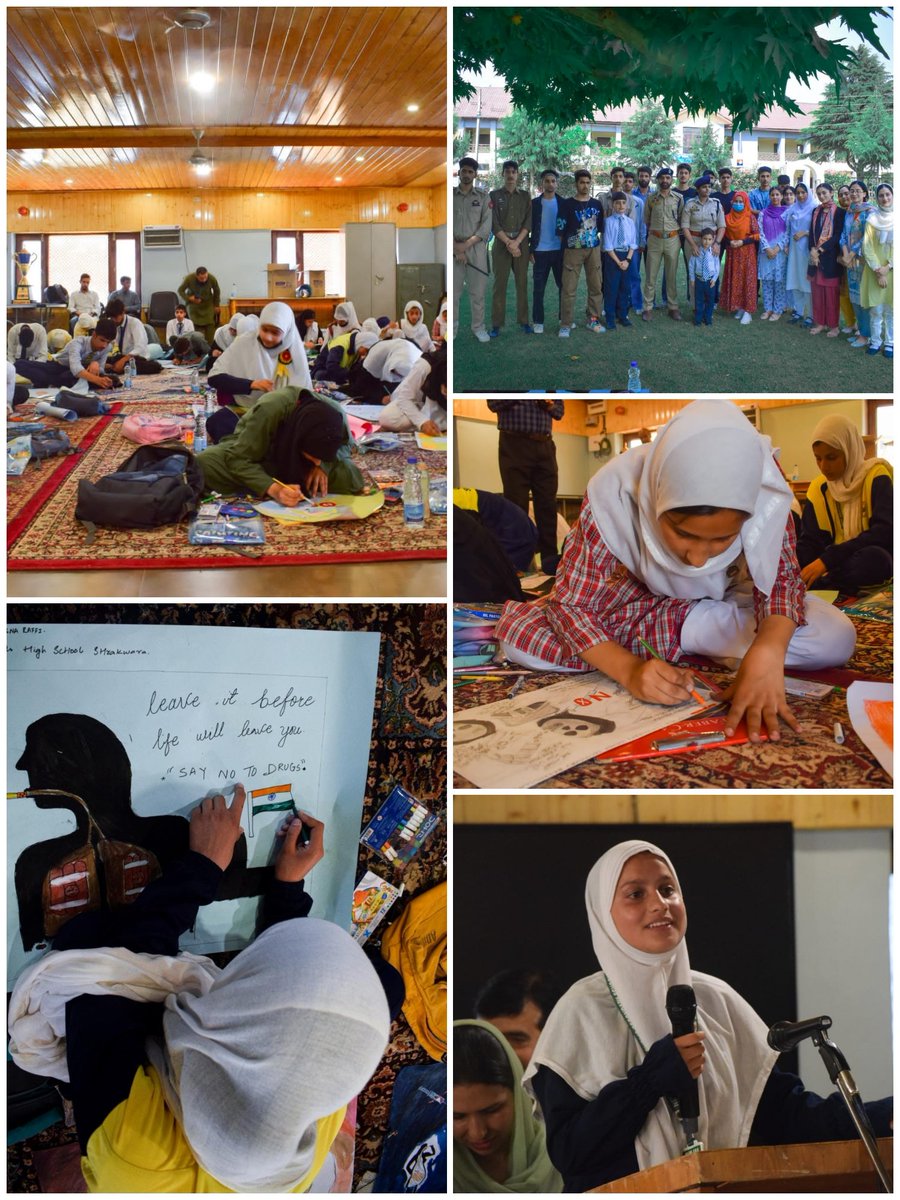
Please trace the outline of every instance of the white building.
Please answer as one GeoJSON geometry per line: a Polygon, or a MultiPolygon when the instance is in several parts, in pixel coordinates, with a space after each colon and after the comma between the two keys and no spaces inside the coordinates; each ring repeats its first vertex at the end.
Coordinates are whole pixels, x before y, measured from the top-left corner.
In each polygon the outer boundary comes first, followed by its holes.
{"type": "MultiPolygon", "coordinates": [[[[759,165],[771,166],[774,175],[788,174],[793,183],[801,181],[813,187],[830,173],[849,171],[848,164],[840,162],[819,163],[809,157],[810,142],[800,134],[811,120],[816,105],[800,105],[801,113],[794,116],[777,107],[767,111],[753,129],[734,133],[729,115],[720,111],[693,115],[683,112],[676,118],[675,135],[679,151],[677,161],[691,161],[693,145],[709,121],[720,142],[731,147],[731,164],[737,170],[754,173],[759,165]]],[[[509,94],[501,87],[477,88],[473,96],[457,104],[455,109],[460,129],[468,138],[466,152],[477,159],[482,170],[493,171],[497,166],[497,131],[513,106],[509,94]]],[[[594,114],[591,121],[579,122],[585,131],[585,147],[613,149],[621,145],[622,128],[640,106],[636,101],[594,114]]]]}

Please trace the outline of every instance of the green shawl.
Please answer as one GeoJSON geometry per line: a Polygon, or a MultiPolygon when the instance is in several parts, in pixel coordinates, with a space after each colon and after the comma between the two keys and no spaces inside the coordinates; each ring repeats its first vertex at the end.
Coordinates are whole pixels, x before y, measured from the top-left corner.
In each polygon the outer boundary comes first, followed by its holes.
{"type": "Polygon", "coordinates": [[[503,1183],[491,1179],[481,1168],[476,1157],[458,1142],[453,1145],[453,1190],[457,1193],[492,1193],[505,1192],[528,1193],[560,1193],[563,1189],[562,1178],[552,1164],[547,1153],[544,1127],[534,1115],[531,1099],[522,1087],[523,1067],[503,1035],[491,1024],[478,1020],[458,1020],[453,1027],[476,1026],[491,1033],[504,1049],[515,1081],[514,1097],[514,1119],[509,1158],[510,1175],[503,1183]]]}

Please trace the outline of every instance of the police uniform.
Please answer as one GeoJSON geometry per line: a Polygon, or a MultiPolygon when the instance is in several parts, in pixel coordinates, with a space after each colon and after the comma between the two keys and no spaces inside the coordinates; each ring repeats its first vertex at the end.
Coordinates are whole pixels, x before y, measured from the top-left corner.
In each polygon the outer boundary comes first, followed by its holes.
{"type": "Polygon", "coordinates": [[[527,233],[520,244],[520,256],[514,257],[499,236],[501,232],[514,239],[523,228],[530,234],[532,213],[531,199],[526,191],[518,189],[510,193],[505,187],[490,192],[492,208],[492,226],[494,237],[491,257],[494,280],[492,300],[492,326],[498,330],[505,324],[507,284],[511,268],[515,279],[517,324],[528,325],[528,280],[529,248],[527,233]]]}
{"type": "MultiPolygon", "coordinates": [[[[724,209],[719,200],[710,195],[704,203],[698,196],[688,200],[684,206],[680,222],[682,231],[689,230],[699,248],[699,235],[704,228],[710,228],[717,232],[717,250],[719,242],[718,231],[725,229],[724,209]]],[[[685,237],[685,252],[688,257],[692,255],[690,243],[685,237]]],[[[692,304],[694,299],[693,283],[689,277],[689,294],[692,304]]]]}
{"type": "Polygon", "coordinates": [[[679,237],[680,225],[683,202],[682,197],[671,190],[665,196],[660,190],[648,197],[644,205],[644,221],[647,228],[647,267],[644,286],[644,313],[653,309],[657,277],[660,265],[664,266],[666,301],[670,314],[678,313],[677,286],[677,267],[681,247],[679,237]]]}
{"type": "Polygon", "coordinates": [[[484,330],[484,303],[487,280],[489,275],[487,245],[492,229],[492,213],[489,195],[475,188],[464,195],[457,186],[453,191],[453,241],[465,241],[475,235],[480,240],[466,250],[466,263],[459,263],[454,255],[453,270],[453,280],[454,332],[459,328],[459,302],[464,284],[468,287],[471,312],[471,326],[474,333],[484,330]]]}

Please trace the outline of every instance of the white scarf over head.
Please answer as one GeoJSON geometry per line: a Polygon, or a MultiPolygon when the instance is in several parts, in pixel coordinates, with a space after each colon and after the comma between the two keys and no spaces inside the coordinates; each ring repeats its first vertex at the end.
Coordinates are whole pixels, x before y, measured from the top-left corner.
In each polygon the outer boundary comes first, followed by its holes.
{"type": "Polygon", "coordinates": [[[865,445],[859,430],[846,416],[833,414],[823,418],[814,428],[811,440],[813,445],[819,441],[840,451],[845,459],[845,470],[841,480],[827,481],[827,490],[831,497],[841,505],[841,522],[844,542],[856,537],[863,531],[863,489],[866,478],[876,466],[881,465],[891,470],[890,464],[884,459],[865,459],[865,445]]]}
{"type": "Polygon", "coordinates": [[[440,338],[446,339],[448,304],[445,300],[441,305],[438,316],[439,330],[440,338]]]}
{"type": "Polygon", "coordinates": [[[334,312],[333,323],[331,327],[331,337],[350,332],[362,327],[352,301],[345,301],[337,305],[334,312]],[[341,320],[345,320],[346,324],[342,327],[337,323],[341,320]]]}
{"type": "MultiPolygon", "coordinates": [[[[277,301],[264,306],[259,318],[260,324],[274,326],[282,332],[281,340],[272,348],[265,347],[257,334],[239,334],[216,361],[209,374],[211,380],[218,374],[227,374],[249,380],[273,379],[273,390],[287,386],[311,389],[312,384],[307,355],[295,323],[293,313],[288,305],[277,301]],[[289,362],[280,361],[287,357],[289,362]]],[[[260,398],[258,392],[251,395],[235,395],[235,402],[248,408],[260,398]]]]}
{"type": "Polygon", "coordinates": [[[81,993],[116,994],[150,1002],[165,1001],[164,1044],[148,1042],[148,1054],[161,1079],[168,1104],[177,1117],[199,1165],[228,1189],[238,1192],[288,1192],[309,1172],[315,1151],[318,1120],[339,1110],[361,1091],[377,1067],[388,1041],[390,1020],[384,990],[368,958],[350,935],[332,923],[305,917],[270,927],[222,971],[209,960],[186,954],[172,958],[112,950],[63,951],[49,954],[20,978],[13,993],[9,1022],[14,1055],[24,1068],[65,1079],[65,1001],[81,993]]]}
{"type": "Polygon", "coordinates": [[[424,308],[420,301],[411,300],[404,306],[404,314],[399,323],[402,336],[418,345],[423,352],[427,352],[433,349],[433,343],[429,332],[424,323],[424,308]],[[417,308],[420,313],[420,319],[416,324],[412,324],[408,318],[408,314],[411,308],[417,308]]]}
{"type": "MultiPolygon", "coordinates": [[[[576,983],[554,1007],[540,1036],[524,1080],[527,1084],[544,1064],[586,1101],[594,1100],[606,1085],[625,1078],[629,1070],[641,1063],[652,1044],[672,1032],[664,1003],[669,986],[686,983],[694,987],[698,1008],[698,1028],[706,1033],[706,1061],[698,1083],[700,1102],[700,1139],[707,1149],[743,1146],[747,1143],[759,1098],[778,1055],[766,1045],[766,1026],[749,1005],[722,980],[691,970],[685,940],[669,951],[656,955],[633,948],[617,931],[610,910],[624,866],[635,855],[648,852],[664,861],[680,893],[677,876],[665,853],[649,842],[634,840],[618,844],[600,858],[589,874],[586,887],[586,906],[594,949],[603,970],[576,983]]],[[[650,1113],[634,1141],[639,1170],[681,1155],[684,1149],[684,1134],[664,1097],[650,1113]]]]}
{"type": "Polygon", "coordinates": [[[217,347],[223,351],[234,341],[238,334],[239,330],[239,323],[243,316],[241,313],[235,313],[231,317],[228,323],[216,329],[214,336],[214,342],[217,347]]]}
{"type": "Polygon", "coordinates": [[[686,599],[723,599],[730,581],[727,568],[743,553],[755,587],[768,596],[776,578],[792,493],[773,460],[770,438],[760,435],[730,400],[704,400],[691,403],[662,427],[653,443],[628,450],[595,474],[586,488],[592,514],[608,548],[625,567],[657,595],[686,599]],[[738,510],[750,514],[732,545],[700,567],[689,566],[668,550],[660,530],[660,517],[669,510],[702,505],[738,510]]]}

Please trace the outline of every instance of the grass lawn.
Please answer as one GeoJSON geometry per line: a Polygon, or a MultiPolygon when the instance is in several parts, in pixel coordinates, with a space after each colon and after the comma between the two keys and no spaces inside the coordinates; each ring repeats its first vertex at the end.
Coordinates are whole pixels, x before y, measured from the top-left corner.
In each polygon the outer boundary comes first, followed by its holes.
{"type": "MultiPolygon", "coordinates": [[[[582,273],[574,309],[577,325],[568,339],[558,339],[558,294],[552,276],[545,291],[545,334],[527,336],[515,324],[515,286],[511,275],[507,295],[507,324],[491,343],[480,344],[471,332],[468,296],[464,290],[460,305],[460,332],[453,344],[453,391],[458,392],[519,392],[531,390],[626,390],[629,362],[638,361],[642,388],[655,392],[701,393],[891,393],[893,363],[881,354],[869,357],[864,349],[850,349],[846,337],[828,339],[824,332],[814,337],[801,326],[790,326],[785,315],[776,323],[759,320],[760,307],[751,324],[743,327],[730,315],[715,310],[712,327],[693,327],[693,312],[681,300],[682,322],[673,322],[662,308],[654,310],[652,323],[643,323],[637,313],[628,314],[635,326],[595,335],[585,328],[586,286],[582,273]]],[[[489,326],[492,280],[487,287],[486,310],[489,326]]]]}

